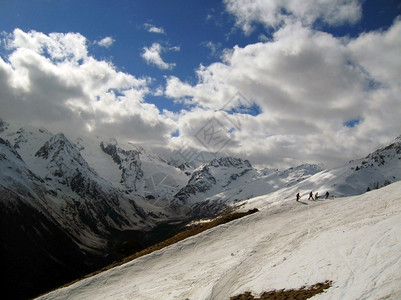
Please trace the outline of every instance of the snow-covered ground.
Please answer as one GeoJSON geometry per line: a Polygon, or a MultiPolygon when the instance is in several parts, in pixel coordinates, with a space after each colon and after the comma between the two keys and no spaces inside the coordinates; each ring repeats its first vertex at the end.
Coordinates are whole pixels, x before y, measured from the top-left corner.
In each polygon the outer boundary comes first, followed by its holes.
{"type": "Polygon", "coordinates": [[[296,203],[294,199],[273,198],[275,194],[259,197],[254,201],[248,201],[248,205],[257,203],[260,212],[212,229],[156,252],[41,297],[43,299],[225,299],[249,290],[257,296],[265,290],[298,288],[304,285],[310,285],[327,280],[333,280],[333,285],[324,294],[318,295],[313,299],[401,299],[401,181],[358,196],[314,201],[301,200],[305,203],[296,203]]]}

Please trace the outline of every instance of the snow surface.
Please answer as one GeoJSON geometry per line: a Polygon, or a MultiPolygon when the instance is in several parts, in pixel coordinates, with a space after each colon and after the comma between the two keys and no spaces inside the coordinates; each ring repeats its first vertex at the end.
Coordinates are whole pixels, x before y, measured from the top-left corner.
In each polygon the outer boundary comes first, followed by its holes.
{"type": "Polygon", "coordinates": [[[305,285],[310,285],[327,280],[333,280],[333,286],[323,294],[317,295],[312,299],[378,299],[382,298],[401,299],[401,181],[379,189],[357,196],[315,201],[302,200],[300,204],[293,199],[280,198],[274,194],[258,197],[247,202],[247,206],[258,204],[259,212],[241,219],[214,228],[158,251],[74,284],[43,296],[37,299],[222,299],[226,299],[249,290],[257,296],[265,290],[298,288],[305,285]]]}

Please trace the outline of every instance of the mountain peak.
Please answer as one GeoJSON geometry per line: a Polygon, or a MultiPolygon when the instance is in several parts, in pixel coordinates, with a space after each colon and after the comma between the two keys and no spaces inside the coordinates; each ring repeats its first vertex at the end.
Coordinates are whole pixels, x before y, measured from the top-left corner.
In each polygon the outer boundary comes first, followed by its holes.
{"type": "Polygon", "coordinates": [[[47,159],[51,156],[53,157],[59,155],[59,154],[63,149],[68,150],[66,149],[70,150],[74,149],[74,147],[65,136],[63,133],[59,133],[51,137],[35,154],[35,156],[47,159]]]}
{"type": "Polygon", "coordinates": [[[401,136],[398,136],[392,143],[385,147],[379,149],[371,153],[364,158],[374,160],[376,163],[381,162],[378,164],[384,164],[385,160],[384,161],[385,157],[390,158],[395,156],[401,154],[401,136]]]}
{"type": "Polygon", "coordinates": [[[8,128],[8,123],[4,121],[1,119],[0,120],[0,132],[2,132],[8,128]]]}
{"type": "Polygon", "coordinates": [[[252,167],[251,163],[247,160],[244,160],[240,158],[228,157],[220,157],[222,158],[217,158],[212,160],[209,164],[210,166],[217,167],[229,167],[242,168],[240,167],[252,168],[252,167]]]}

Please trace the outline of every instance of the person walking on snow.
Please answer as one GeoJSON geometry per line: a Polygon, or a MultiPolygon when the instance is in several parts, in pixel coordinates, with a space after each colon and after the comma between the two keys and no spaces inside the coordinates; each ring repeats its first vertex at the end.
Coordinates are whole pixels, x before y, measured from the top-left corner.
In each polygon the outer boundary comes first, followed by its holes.
{"type": "Polygon", "coordinates": [[[315,200],[317,200],[319,196],[318,197],[318,192],[316,192],[315,196],[315,200]]]}
{"type": "Polygon", "coordinates": [[[300,198],[300,194],[298,192],[296,196],[296,201],[298,202],[300,198]]]}
{"type": "Polygon", "coordinates": [[[329,192],[327,190],[325,197],[327,200],[329,196],[329,192]]]}
{"type": "Polygon", "coordinates": [[[308,201],[309,200],[311,199],[314,200],[313,196],[313,192],[311,191],[309,195],[308,201]]]}

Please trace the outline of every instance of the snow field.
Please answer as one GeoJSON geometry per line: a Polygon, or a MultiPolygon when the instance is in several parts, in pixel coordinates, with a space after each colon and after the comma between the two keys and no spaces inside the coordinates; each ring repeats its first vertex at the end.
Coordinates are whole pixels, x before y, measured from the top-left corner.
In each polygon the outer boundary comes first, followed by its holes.
{"type": "MultiPolygon", "coordinates": [[[[226,299],[249,290],[256,295],[268,290],[298,288],[304,285],[310,285],[327,280],[333,280],[333,286],[323,294],[317,296],[313,299],[378,299],[382,298],[397,299],[401,298],[401,181],[377,190],[357,196],[318,201],[306,201],[309,205],[300,204],[294,201],[271,199],[266,195],[266,207],[259,207],[260,212],[214,228],[158,251],[41,297],[40,299],[226,299]]],[[[257,203],[263,204],[259,196],[257,203]]]]}

